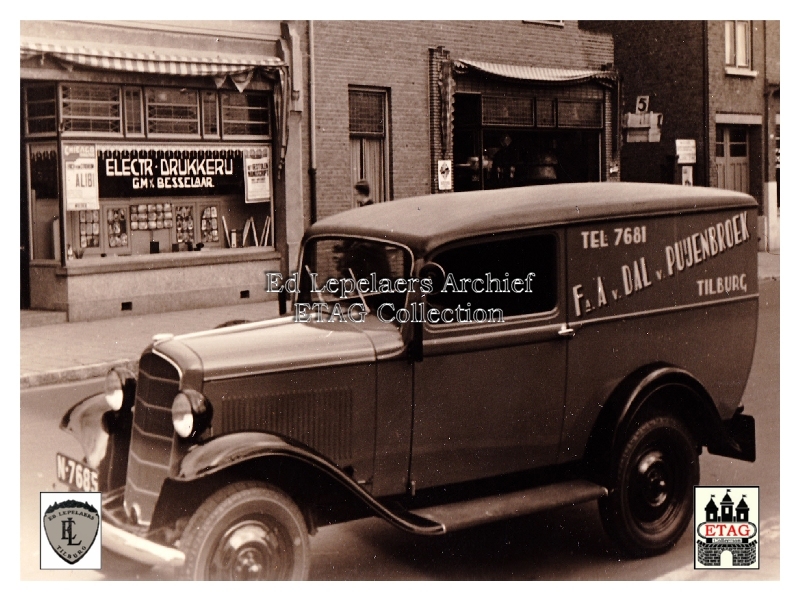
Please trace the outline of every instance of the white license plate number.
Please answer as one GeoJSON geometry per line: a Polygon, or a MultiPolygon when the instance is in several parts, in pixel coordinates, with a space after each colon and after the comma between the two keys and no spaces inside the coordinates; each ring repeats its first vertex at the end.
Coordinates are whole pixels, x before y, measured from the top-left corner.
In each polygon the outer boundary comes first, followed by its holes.
{"type": "Polygon", "coordinates": [[[88,466],[82,462],[64,455],[56,453],[57,471],[57,477],[58,481],[65,484],[71,489],[76,491],[91,492],[95,492],[99,491],[98,486],[99,476],[98,471],[88,466]]]}

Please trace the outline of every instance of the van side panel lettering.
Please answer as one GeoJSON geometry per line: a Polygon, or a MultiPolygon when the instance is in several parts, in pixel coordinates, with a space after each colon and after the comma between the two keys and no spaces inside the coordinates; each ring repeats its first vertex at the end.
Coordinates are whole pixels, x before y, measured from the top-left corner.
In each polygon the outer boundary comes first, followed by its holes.
{"type": "Polygon", "coordinates": [[[756,279],[757,261],[753,246],[757,240],[750,228],[756,219],[748,219],[748,211],[728,211],[649,218],[619,223],[608,229],[585,227],[569,228],[567,236],[568,254],[572,258],[569,267],[569,288],[573,296],[568,319],[592,319],[665,309],[748,294],[746,282],[756,279]]]}

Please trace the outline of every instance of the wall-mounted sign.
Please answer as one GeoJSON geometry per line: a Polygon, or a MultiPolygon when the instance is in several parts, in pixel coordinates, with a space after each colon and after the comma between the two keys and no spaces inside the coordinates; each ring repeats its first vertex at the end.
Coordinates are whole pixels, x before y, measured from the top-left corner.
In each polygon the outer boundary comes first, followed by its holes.
{"type": "Polygon", "coordinates": [[[676,139],[675,142],[676,150],[677,164],[696,164],[696,143],[694,139],[676,139]]]}
{"type": "Polygon", "coordinates": [[[270,176],[270,158],[269,149],[265,148],[262,156],[249,156],[245,157],[245,203],[251,203],[266,202],[271,199],[270,176]]]}
{"type": "Polygon", "coordinates": [[[183,196],[202,195],[207,196],[234,195],[244,196],[245,192],[244,158],[269,156],[268,148],[262,147],[233,148],[166,146],[110,145],[97,146],[97,161],[100,198],[131,198],[161,196],[183,196]]]}
{"type": "Polygon", "coordinates": [[[439,191],[452,190],[452,160],[438,160],[438,187],[439,191]]]}
{"type": "Polygon", "coordinates": [[[658,113],[649,112],[645,113],[626,113],[625,118],[624,127],[626,131],[626,141],[631,143],[640,142],[660,142],[663,123],[663,113],[658,113]]]}
{"type": "Polygon", "coordinates": [[[649,112],[649,104],[650,96],[637,96],[635,114],[643,114],[649,112]]]}
{"type": "Polygon", "coordinates": [[[683,165],[681,168],[681,181],[682,185],[687,186],[693,186],[693,165],[683,165]]]}
{"type": "Polygon", "coordinates": [[[65,144],[63,148],[65,193],[67,210],[71,211],[86,210],[99,210],[98,174],[95,144],[65,144]]]}

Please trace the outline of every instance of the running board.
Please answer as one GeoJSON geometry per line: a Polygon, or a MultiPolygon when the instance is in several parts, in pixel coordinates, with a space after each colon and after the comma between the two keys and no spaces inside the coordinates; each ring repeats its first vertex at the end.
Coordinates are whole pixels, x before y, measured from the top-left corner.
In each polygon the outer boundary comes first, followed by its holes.
{"type": "Polygon", "coordinates": [[[442,525],[445,533],[510,518],[523,516],[559,507],[578,504],[606,496],[608,492],[606,488],[585,480],[573,480],[490,497],[409,511],[413,514],[442,525]]]}

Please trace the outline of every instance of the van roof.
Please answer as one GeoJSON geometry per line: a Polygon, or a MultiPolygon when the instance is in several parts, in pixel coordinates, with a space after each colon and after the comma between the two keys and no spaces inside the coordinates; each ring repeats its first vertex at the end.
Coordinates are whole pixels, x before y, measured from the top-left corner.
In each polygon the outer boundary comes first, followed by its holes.
{"type": "Polygon", "coordinates": [[[747,208],[758,206],[750,195],[721,189],[661,184],[606,182],[596,182],[524,187],[418,196],[352,209],[321,220],[310,227],[306,236],[347,234],[383,239],[408,245],[415,253],[423,254],[444,243],[461,238],[514,230],[522,230],[537,226],[551,226],[589,221],[618,219],[678,213],[691,213],[738,207],[747,208]]]}

